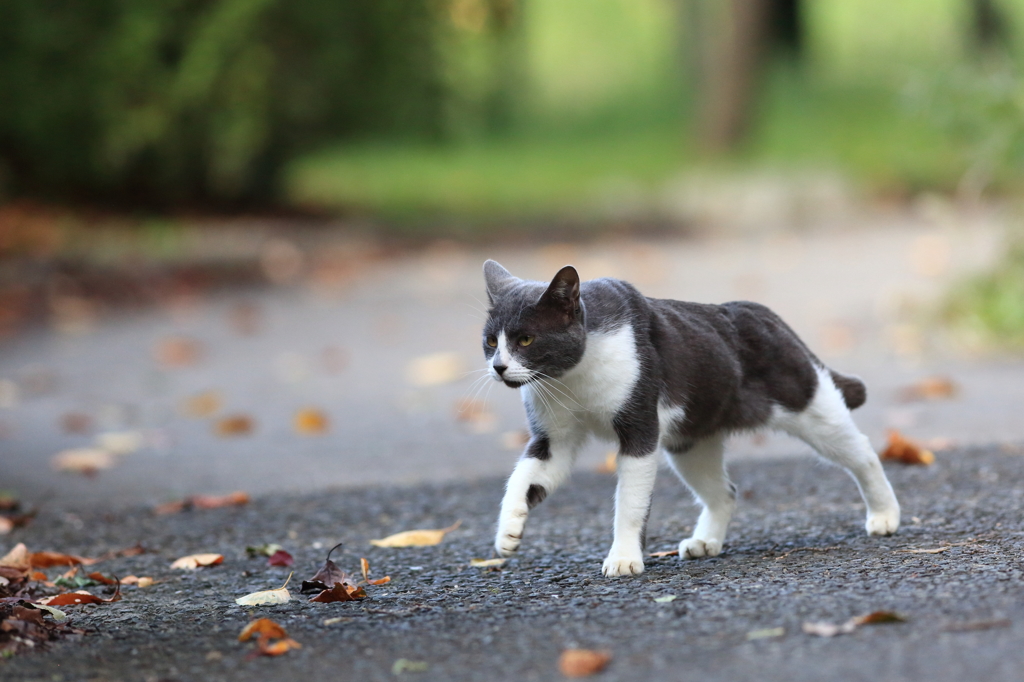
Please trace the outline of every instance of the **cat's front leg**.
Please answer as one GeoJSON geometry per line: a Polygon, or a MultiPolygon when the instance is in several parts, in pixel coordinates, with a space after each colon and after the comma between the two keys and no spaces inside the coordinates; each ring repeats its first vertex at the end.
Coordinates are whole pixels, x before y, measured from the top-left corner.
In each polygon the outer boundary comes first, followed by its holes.
{"type": "Polygon", "coordinates": [[[552,444],[546,436],[534,435],[507,482],[505,494],[502,501],[495,541],[495,548],[500,557],[510,557],[518,551],[523,535],[529,511],[542,501],[568,478],[575,456],[577,448],[568,443],[552,444]]]}
{"type": "Polygon", "coordinates": [[[603,574],[608,577],[641,574],[644,569],[643,553],[645,541],[646,527],[658,465],[657,455],[653,452],[639,456],[619,454],[617,468],[618,478],[615,506],[614,537],[612,546],[603,564],[603,574]]]}

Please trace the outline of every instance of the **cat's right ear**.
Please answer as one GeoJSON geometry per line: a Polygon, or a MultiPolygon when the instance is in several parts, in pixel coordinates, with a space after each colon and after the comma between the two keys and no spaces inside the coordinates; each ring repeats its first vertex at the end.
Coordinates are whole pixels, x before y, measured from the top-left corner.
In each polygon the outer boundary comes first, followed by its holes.
{"type": "Polygon", "coordinates": [[[488,259],[484,264],[483,269],[488,297],[492,306],[496,300],[507,287],[518,280],[518,279],[496,261],[488,259]]]}

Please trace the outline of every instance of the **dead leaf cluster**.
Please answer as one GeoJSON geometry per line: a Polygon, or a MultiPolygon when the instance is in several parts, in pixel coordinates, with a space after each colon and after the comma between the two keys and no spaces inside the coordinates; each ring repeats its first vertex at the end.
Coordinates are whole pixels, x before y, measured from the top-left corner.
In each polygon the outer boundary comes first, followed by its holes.
{"type": "Polygon", "coordinates": [[[927,466],[933,464],[935,460],[935,454],[922,447],[913,441],[904,437],[898,430],[889,430],[888,435],[888,442],[887,446],[880,455],[880,459],[899,462],[908,465],[922,465],[927,466]]]}
{"type": "Polygon", "coordinates": [[[14,655],[23,651],[43,647],[50,642],[63,638],[81,637],[85,631],[70,626],[66,615],[58,609],[51,607],[39,607],[24,600],[14,602],[0,602],[0,657],[14,655]]]}
{"type": "Polygon", "coordinates": [[[362,580],[354,580],[330,559],[332,553],[343,545],[339,543],[330,550],[323,566],[309,580],[303,581],[300,592],[304,594],[317,592],[309,601],[323,603],[331,603],[341,601],[356,601],[367,597],[364,586],[369,585],[378,586],[390,582],[389,575],[379,579],[370,579],[370,564],[365,558],[361,558],[360,565],[362,580]]]}
{"type": "Polygon", "coordinates": [[[88,476],[95,476],[99,471],[113,467],[120,457],[134,453],[144,445],[145,441],[143,434],[137,431],[123,431],[97,434],[93,445],[88,447],[74,448],[61,451],[51,458],[51,467],[58,471],[76,473],[88,476]]]}

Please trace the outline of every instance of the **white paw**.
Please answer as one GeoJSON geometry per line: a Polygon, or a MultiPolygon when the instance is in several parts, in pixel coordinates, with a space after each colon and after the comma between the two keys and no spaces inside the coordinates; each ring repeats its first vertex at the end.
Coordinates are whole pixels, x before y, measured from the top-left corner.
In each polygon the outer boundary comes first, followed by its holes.
{"type": "Polygon", "coordinates": [[[616,577],[626,575],[640,575],[644,570],[644,562],[641,554],[632,555],[614,554],[610,553],[603,563],[602,571],[605,577],[616,577]]]}
{"type": "Polygon", "coordinates": [[[890,535],[896,532],[900,523],[900,516],[899,507],[887,511],[870,513],[869,512],[865,526],[868,535],[890,535]]]}
{"type": "Polygon", "coordinates": [[[679,545],[679,555],[680,559],[694,559],[704,557],[712,557],[717,556],[721,553],[722,547],[722,542],[718,540],[708,540],[692,537],[682,541],[679,545]]]}
{"type": "Polygon", "coordinates": [[[495,549],[499,556],[507,558],[512,556],[518,551],[523,535],[528,510],[524,508],[507,514],[503,514],[499,522],[495,543],[495,549]]]}

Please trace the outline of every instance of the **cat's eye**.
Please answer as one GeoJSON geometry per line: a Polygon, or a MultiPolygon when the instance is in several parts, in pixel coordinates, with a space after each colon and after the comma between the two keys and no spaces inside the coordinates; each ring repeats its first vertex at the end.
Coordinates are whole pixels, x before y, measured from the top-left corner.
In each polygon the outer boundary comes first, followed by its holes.
{"type": "Polygon", "coordinates": [[[496,348],[498,344],[497,338],[492,335],[488,335],[486,339],[487,345],[493,348],[496,348]]]}
{"type": "Polygon", "coordinates": [[[529,335],[525,335],[520,337],[518,342],[520,346],[526,347],[530,345],[534,341],[534,337],[529,335]]]}

